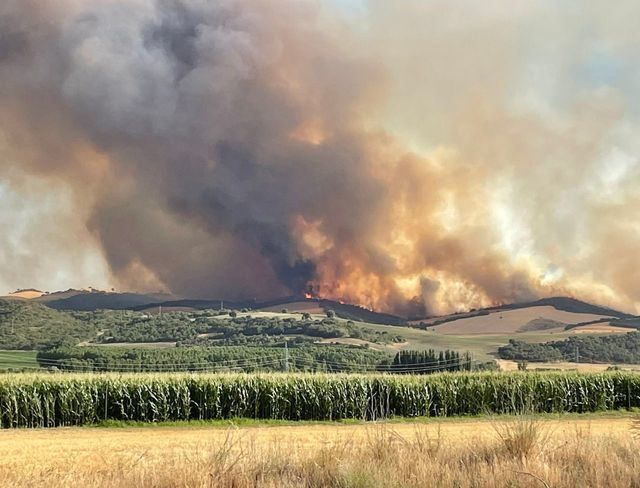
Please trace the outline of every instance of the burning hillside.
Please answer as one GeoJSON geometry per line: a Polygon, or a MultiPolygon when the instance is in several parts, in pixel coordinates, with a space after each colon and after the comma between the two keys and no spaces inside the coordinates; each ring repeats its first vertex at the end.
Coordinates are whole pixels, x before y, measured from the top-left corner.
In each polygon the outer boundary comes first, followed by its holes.
{"type": "Polygon", "coordinates": [[[635,4],[624,18],[589,10],[579,13],[590,28],[574,29],[572,7],[548,2],[499,2],[494,8],[468,1],[465,21],[451,2],[372,2],[358,11],[332,3],[280,0],[205,2],[194,0],[9,0],[0,6],[0,146],[3,173],[0,254],[0,284],[15,287],[29,282],[50,290],[71,279],[141,291],[162,289],[182,296],[263,299],[294,294],[335,299],[405,316],[422,316],[562,293],[633,310],[640,302],[638,210],[640,181],[635,118],[636,92],[616,84],[615,65],[636,64],[635,4]]]}

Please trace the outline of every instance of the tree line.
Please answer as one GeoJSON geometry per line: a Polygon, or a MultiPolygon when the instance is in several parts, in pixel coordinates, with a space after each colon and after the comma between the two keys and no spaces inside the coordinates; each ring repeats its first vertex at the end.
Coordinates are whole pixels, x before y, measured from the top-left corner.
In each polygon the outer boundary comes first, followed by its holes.
{"type": "Polygon", "coordinates": [[[503,359],[520,360],[536,362],[556,361],[613,363],[640,364],[640,332],[633,331],[626,334],[620,334],[600,336],[572,336],[560,341],[554,341],[536,344],[513,339],[506,345],[498,348],[498,356],[503,359]]]}

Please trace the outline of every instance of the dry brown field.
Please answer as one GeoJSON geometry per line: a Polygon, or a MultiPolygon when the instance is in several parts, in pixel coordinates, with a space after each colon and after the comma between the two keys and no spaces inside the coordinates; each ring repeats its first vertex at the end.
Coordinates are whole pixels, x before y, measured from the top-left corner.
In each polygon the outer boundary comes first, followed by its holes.
{"type": "Polygon", "coordinates": [[[495,334],[516,333],[520,327],[535,319],[545,319],[567,324],[574,324],[598,320],[607,316],[582,313],[575,313],[558,310],[551,306],[538,306],[504,311],[460,319],[435,326],[436,333],[443,334],[461,335],[470,334],[495,334]]]}
{"type": "MultiPolygon", "coordinates": [[[[563,362],[527,362],[527,370],[544,369],[573,370],[583,372],[600,372],[605,371],[614,366],[622,370],[636,371],[640,371],[640,365],[634,364],[619,364],[615,365],[611,363],[578,363],[561,361],[563,362]]],[[[518,371],[518,361],[499,359],[495,360],[502,371],[518,371]]]]}
{"type": "Polygon", "coordinates": [[[43,292],[35,290],[23,290],[15,292],[8,294],[5,298],[22,299],[29,300],[34,299],[43,296],[43,292]]]}
{"type": "Polygon", "coordinates": [[[307,424],[287,426],[219,427],[66,428],[47,430],[8,430],[0,432],[0,486],[48,486],[147,487],[383,487],[507,487],[640,486],[640,442],[633,439],[632,418],[617,415],[604,417],[574,417],[546,420],[533,419],[443,420],[415,423],[362,424],[307,424]]]}
{"type": "Polygon", "coordinates": [[[605,323],[591,324],[574,328],[572,331],[578,334],[582,333],[589,334],[623,334],[631,332],[637,329],[612,325],[608,322],[603,322],[605,323]]]}

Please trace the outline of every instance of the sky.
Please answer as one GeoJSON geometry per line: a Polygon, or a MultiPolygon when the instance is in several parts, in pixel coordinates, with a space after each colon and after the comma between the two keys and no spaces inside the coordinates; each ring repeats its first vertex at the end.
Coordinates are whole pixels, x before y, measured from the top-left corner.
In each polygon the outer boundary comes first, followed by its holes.
{"type": "Polygon", "coordinates": [[[306,291],[396,313],[438,313],[554,295],[567,295],[640,313],[640,179],[638,118],[640,114],[637,19],[640,5],[624,0],[612,5],[601,1],[450,2],[442,0],[390,2],[380,0],[270,1],[230,0],[217,4],[196,0],[9,0],[0,6],[0,280],[0,292],[30,287],[51,291],[68,287],[171,292],[180,296],[220,298],[268,298],[306,291]]]}

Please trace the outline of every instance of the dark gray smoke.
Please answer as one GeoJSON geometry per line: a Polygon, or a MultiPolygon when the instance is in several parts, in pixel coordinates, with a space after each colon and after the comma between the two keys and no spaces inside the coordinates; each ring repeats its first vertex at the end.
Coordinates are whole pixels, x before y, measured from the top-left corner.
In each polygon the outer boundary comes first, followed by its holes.
{"type": "MultiPolygon", "coordinates": [[[[560,115],[544,113],[534,96],[512,99],[540,60],[527,50],[531,32],[548,30],[561,41],[561,52],[576,53],[576,33],[558,33],[542,21],[553,6],[523,2],[509,19],[491,8],[460,22],[456,9],[435,1],[433,6],[372,2],[356,29],[329,5],[283,0],[209,2],[202,0],[9,0],[0,7],[0,148],[6,169],[70,189],[77,219],[90,230],[65,246],[58,233],[49,241],[56,254],[79,254],[97,245],[108,266],[111,283],[127,289],[167,289],[178,294],[203,297],[264,298],[305,291],[310,283],[319,293],[405,314],[441,311],[562,292],[629,307],[640,300],[639,281],[618,274],[620,256],[608,257],[602,242],[630,217],[638,198],[636,185],[619,194],[619,210],[598,200],[589,184],[602,169],[597,156],[608,147],[622,147],[610,135],[623,130],[617,97],[603,92],[589,100],[558,100],[560,115]],[[580,255],[578,240],[590,248],[580,255]]],[[[621,252],[629,260],[638,236],[622,228],[621,252]]],[[[639,182],[636,160],[622,168],[624,178],[639,182]]],[[[44,253],[44,242],[24,242],[36,254],[44,253]]],[[[612,34],[595,30],[595,40],[612,34]]]]}

